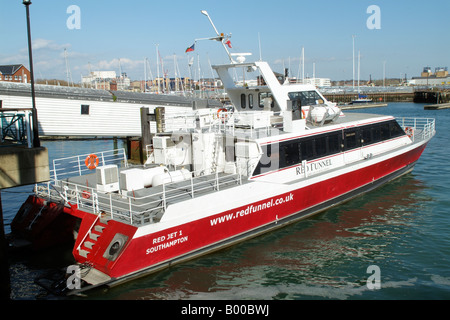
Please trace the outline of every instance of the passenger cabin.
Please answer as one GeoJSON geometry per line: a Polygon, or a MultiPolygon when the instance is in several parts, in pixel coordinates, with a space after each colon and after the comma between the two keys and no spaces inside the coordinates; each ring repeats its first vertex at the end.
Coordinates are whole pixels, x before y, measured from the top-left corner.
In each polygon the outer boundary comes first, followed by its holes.
{"type": "MultiPolygon", "coordinates": [[[[290,84],[281,76],[274,73],[266,62],[258,61],[250,63],[236,63],[214,66],[234,107],[235,111],[215,122],[219,126],[211,129],[212,122],[210,111],[196,111],[196,127],[181,137],[173,133],[168,133],[164,136],[160,135],[154,138],[153,163],[171,166],[175,169],[186,168],[195,175],[218,173],[233,174],[237,173],[249,179],[268,180],[287,182],[309,175],[340,167],[351,162],[361,160],[382,152],[381,142],[393,141],[407,134],[392,117],[363,114],[352,114],[344,115],[334,103],[328,102],[313,85],[290,84]],[[247,73],[258,73],[261,79],[256,86],[238,85],[233,79],[234,69],[238,69],[237,73],[244,72],[244,78],[250,78],[247,73]]],[[[405,144],[411,140],[407,139],[396,143],[405,144]]]]}

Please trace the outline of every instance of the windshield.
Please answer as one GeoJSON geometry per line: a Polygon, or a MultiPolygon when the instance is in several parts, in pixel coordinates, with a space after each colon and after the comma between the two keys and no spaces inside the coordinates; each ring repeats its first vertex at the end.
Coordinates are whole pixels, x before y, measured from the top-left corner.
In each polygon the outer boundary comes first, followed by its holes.
{"type": "Polygon", "coordinates": [[[318,91],[311,90],[313,91],[290,92],[288,93],[289,99],[292,100],[299,100],[301,101],[301,105],[304,106],[320,104],[324,103],[323,99],[322,98],[317,92],[318,91]]]}

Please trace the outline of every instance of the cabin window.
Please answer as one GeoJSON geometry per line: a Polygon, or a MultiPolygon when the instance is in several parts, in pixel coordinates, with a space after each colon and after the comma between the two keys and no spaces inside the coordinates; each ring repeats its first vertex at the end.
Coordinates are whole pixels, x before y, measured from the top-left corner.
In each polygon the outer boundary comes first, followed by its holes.
{"type": "Polygon", "coordinates": [[[373,143],[372,132],[372,127],[370,126],[366,127],[363,127],[361,130],[362,145],[368,145],[373,143]]]}
{"type": "Polygon", "coordinates": [[[300,138],[282,142],[279,144],[276,143],[262,146],[263,155],[253,174],[257,175],[268,172],[274,171],[288,167],[294,166],[299,164],[304,160],[308,161],[338,153],[341,151],[341,141],[342,131],[336,131],[314,137],[300,138]]]}
{"type": "Polygon", "coordinates": [[[308,106],[313,105],[320,104],[324,103],[323,98],[319,95],[317,91],[312,90],[312,91],[291,92],[288,93],[289,99],[292,100],[300,100],[302,106],[308,106]]]}
{"type": "Polygon", "coordinates": [[[241,94],[241,108],[245,109],[246,107],[246,99],[245,94],[241,94]]]}
{"type": "Polygon", "coordinates": [[[397,137],[405,134],[405,133],[398,123],[396,121],[392,121],[389,123],[390,133],[391,138],[397,137]]]}
{"type": "Polygon", "coordinates": [[[321,136],[323,137],[316,138],[315,141],[315,146],[316,156],[317,158],[325,156],[327,153],[327,137],[325,136],[321,136]]]}
{"type": "Polygon", "coordinates": [[[253,107],[253,94],[249,94],[248,97],[248,104],[250,109],[254,108],[253,107]]]}
{"type": "Polygon", "coordinates": [[[309,140],[305,140],[301,141],[301,160],[310,160],[314,158],[314,139],[307,139],[309,140]]]}
{"type": "Polygon", "coordinates": [[[381,134],[382,140],[388,140],[390,138],[390,134],[389,125],[388,123],[385,123],[381,125],[381,134]]]}
{"type": "Polygon", "coordinates": [[[362,146],[376,143],[406,134],[395,120],[378,124],[373,124],[357,128],[353,128],[331,132],[313,137],[300,138],[262,146],[263,155],[253,174],[257,175],[268,172],[274,171],[299,164],[304,160],[308,161],[339,153],[343,150],[351,150],[362,146]]]}
{"type": "Polygon", "coordinates": [[[345,130],[344,134],[345,140],[345,150],[351,150],[361,146],[360,144],[359,133],[357,129],[351,129],[349,130],[345,130]]]}
{"type": "Polygon", "coordinates": [[[373,140],[374,143],[381,141],[381,126],[377,125],[379,126],[375,126],[372,128],[373,140]]]}
{"type": "Polygon", "coordinates": [[[341,148],[340,143],[340,133],[333,133],[328,136],[328,153],[330,154],[334,154],[340,152],[341,148]]]}
{"type": "Polygon", "coordinates": [[[289,141],[289,142],[281,144],[280,147],[280,154],[283,154],[284,158],[284,162],[280,163],[280,167],[285,167],[295,165],[299,163],[300,162],[299,145],[298,141],[289,141]]]}
{"type": "Polygon", "coordinates": [[[268,98],[271,100],[267,100],[270,102],[270,108],[274,108],[274,99],[272,93],[268,92],[263,92],[259,93],[259,106],[262,110],[264,107],[265,99],[268,98]]]}
{"type": "Polygon", "coordinates": [[[384,124],[376,125],[374,126],[372,130],[374,143],[377,142],[386,140],[390,138],[390,134],[389,125],[388,123],[382,123],[384,124]]]}
{"type": "Polygon", "coordinates": [[[89,105],[81,105],[81,115],[89,115],[89,105]]]}

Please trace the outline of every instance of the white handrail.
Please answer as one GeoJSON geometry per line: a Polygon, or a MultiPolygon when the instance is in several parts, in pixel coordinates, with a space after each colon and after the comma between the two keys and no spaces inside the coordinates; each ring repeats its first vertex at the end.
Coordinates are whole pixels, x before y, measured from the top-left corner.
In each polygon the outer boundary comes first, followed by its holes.
{"type": "Polygon", "coordinates": [[[82,239],[79,243],[79,244],[76,250],[79,251],[82,245],[89,234],[91,234],[91,230],[92,230],[99,219],[101,215],[100,211],[97,216],[94,220],[94,221],[82,239]]]}
{"type": "Polygon", "coordinates": [[[413,142],[423,141],[432,137],[435,133],[435,118],[421,118],[405,117],[399,119],[398,122],[405,132],[408,128],[408,130],[412,130],[412,134],[411,138],[413,142]]]}
{"type": "Polygon", "coordinates": [[[154,192],[142,197],[115,194],[113,199],[113,193],[98,193],[94,188],[66,181],[56,180],[47,183],[47,188],[36,188],[35,193],[40,197],[48,198],[50,200],[62,200],[66,203],[76,204],[78,208],[90,209],[95,215],[103,211],[111,214],[111,219],[126,219],[131,224],[135,223],[133,215],[146,215],[151,221],[157,213],[166,211],[168,201],[175,201],[187,194],[194,198],[195,195],[205,190],[211,190],[218,191],[226,184],[234,182],[237,184],[242,184],[242,178],[239,173],[220,176],[217,172],[210,176],[214,179],[206,179],[202,176],[196,178],[192,172],[190,178],[185,180],[186,186],[179,187],[176,182],[171,182],[170,179],[164,180],[162,186],[162,191],[154,192]],[[63,191],[64,195],[61,194],[59,190],[63,191]]]}
{"type": "MultiPolygon", "coordinates": [[[[57,180],[61,178],[62,176],[66,178],[74,176],[79,176],[91,170],[86,166],[84,162],[86,157],[90,155],[90,153],[88,154],[78,155],[69,157],[61,158],[53,160],[53,179],[57,180]]],[[[95,152],[99,159],[99,166],[110,164],[121,164],[123,161],[123,166],[127,167],[128,165],[125,149],[121,148],[112,150],[99,152],[95,152]]]]}

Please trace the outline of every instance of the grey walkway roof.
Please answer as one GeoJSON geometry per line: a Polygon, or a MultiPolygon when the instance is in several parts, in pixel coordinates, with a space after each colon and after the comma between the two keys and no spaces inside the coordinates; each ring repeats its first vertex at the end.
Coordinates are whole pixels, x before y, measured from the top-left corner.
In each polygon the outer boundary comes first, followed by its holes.
{"type": "MultiPolygon", "coordinates": [[[[75,87],[71,87],[47,85],[43,85],[35,84],[36,97],[88,100],[101,101],[113,101],[129,103],[151,104],[164,105],[192,106],[195,100],[197,106],[201,107],[212,106],[218,107],[222,104],[218,101],[209,99],[209,100],[185,97],[174,95],[155,94],[118,91],[112,91],[75,87]]],[[[31,96],[31,91],[30,84],[22,83],[0,82],[0,94],[18,96],[31,96]]]]}

